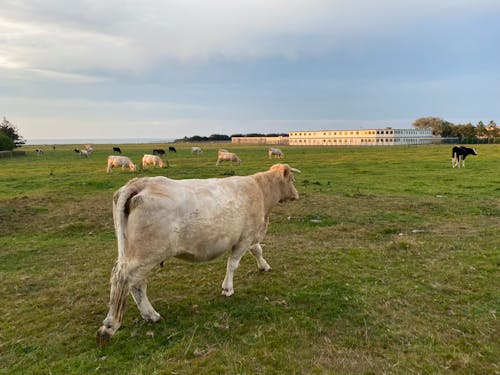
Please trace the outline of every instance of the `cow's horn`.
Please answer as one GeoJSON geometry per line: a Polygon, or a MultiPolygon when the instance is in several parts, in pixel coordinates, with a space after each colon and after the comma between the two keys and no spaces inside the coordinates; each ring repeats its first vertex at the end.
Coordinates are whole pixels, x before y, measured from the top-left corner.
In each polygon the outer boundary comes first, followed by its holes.
{"type": "Polygon", "coordinates": [[[301,171],[295,168],[290,168],[291,171],[295,173],[301,173],[301,171]]]}

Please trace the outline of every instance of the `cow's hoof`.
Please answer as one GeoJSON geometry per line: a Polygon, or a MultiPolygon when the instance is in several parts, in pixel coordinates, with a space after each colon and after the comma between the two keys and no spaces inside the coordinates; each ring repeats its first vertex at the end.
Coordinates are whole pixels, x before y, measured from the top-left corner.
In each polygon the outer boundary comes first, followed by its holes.
{"type": "Polygon", "coordinates": [[[263,272],[267,272],[272,270],[272,268],[268,265],[267,267],[259,268],[259,271],[263,272]]]}
{"type": "Polygon", "coordinates": [[[223,288],[222,291],[222,295],[226,296],[228,297],[233,295],[234,293],[234,289],[227,289],[223,288]]]}
{"type": "Polygon", "coordinates": [[[144,320],[149,323],[156,323],[162,321],[164,321],[164,319],[160,314],[156,313],[156,314],[151,316],[145,317],[143,317],[144,320]]]}
{"type": "Polygon", "coordinates": [[[101,347],[106,346],[110,342],[112,335],[110,331],[104,326],[102,326],[97,332],[96,343],[101,347]]]}

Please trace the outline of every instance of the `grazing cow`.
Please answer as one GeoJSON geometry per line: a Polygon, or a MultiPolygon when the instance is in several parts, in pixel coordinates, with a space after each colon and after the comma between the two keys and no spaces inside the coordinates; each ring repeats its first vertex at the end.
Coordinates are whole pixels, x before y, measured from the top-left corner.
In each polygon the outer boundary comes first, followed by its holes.
{"type": "Polygon", "coordinates": [[[78,154],[79,153],[81,157],[88,158],[90,156],[90,152],[87,150],[80,150],[76,149],[75,150],[76,153],[76,150],[78,150],[78,154]]]}
{"type": "Polygon", "coordinates": [[[115,167],[121,167],[123,171],[125,168],[129,168],[130,170],[135,172],[136,171],[136,167],[128,157],[124,156],[109,155],[107,161],[107,173],[108,173],[112,172],[112,168],[115,167]]]}
{"type": "Polygon", "coordinates": [[[276,148],[269,148],[268,153],[269,159],[271,159],[273,155],[276,158],[283,158],[284,156],[284,154],[280,149],[276,148]]]}
{"type": "Polygon", "coordinates": [[[90,144],[86,144],[88,145],[85,145],[85,152],[86,150],[89,155],[93,152],[93,149],[91,145],[90,144]]]}
{"type": "Polygon", "coordinates": [[[173,152],[176,153],[176,151],[175,147],[171,146],[169,146],[169,152],[173,152]]]}
{"type": "Polygon", "coordinates": [[[113,153],[116,153],[121,154],[122,152],[120,147],[113,147],[113,153]]]}
{"type": "Polygon", "coordinates": [[[174,257],[194,262],[211,260],[229,251],[226,274],[222,286],[222,294],[230,297],[233,293],[233,276],[243,255],[250,250],[256,259],[259,270],[266,271],[272,269],[263,257],[260,244],[266,233],[271,209],[281,202],[298,199],[299,195],[294,185],[294,172],[301,173],[287,164],[275,164],[268,171],[246,176],[235,176],[224,178],[173,180],[162,176],[133,179],[115,193],[113,201],[113,215],[118,247],[118,257],[112,272],[109,311],[97,333],[97,343],[102,345],[108,342],[121,325],[129,292],[131,294],[144,320],[157,323],[161,317],[148,300],[146,292],[148,275],[151,270],[164,262],[167,258],[174,257]]]}
{"type": "Polygon", "coordinates": [[[198,155],[204,152],[203,151],[200,147],[192,147],[191,149],[191,153],[194,154],[198,154],[198,155]]]}
{"type": "Polygon", "coordinates": [[[153,155],[163,155],[165,154],[165,150],[163,149],[153,149],[153,155]]]}
{"type": "MultiPolygon", "coordinates": [[[[157,167],[163,168],[164,166],[164,164],[162,160],[159,156],[155,155],[145,154],[144,155],[142,159],[142,169],[143,169],[148,165],[159,166],[157,167]]],[[[168,165],[168,159],[167,161],[167,167],[168,165]]]]}
{"type": "Polygon", "coordinates": [[[44,150],[42,149],[36,149],[35,151],[37,156],[43,156],[44,154],[44,150]]]}
{"type": "Polygon", "coordinates": [[[477,152],[475,148],[469,148],[462,146],[455,146],[452,150],[452,166],[454,169],[457,165],[459,169],[460,167],[460,162],[462,162],[462,167],[465,167],[465,159],[467,155],[477,155],[477,152]]]}
{"type": "Polygon", "coordinates": [[[217,160],[216,165],[220,165],[220,162],[227,161],[234,162],[238,163],[239,166],[241,163],[241,161],[239,157],[234,153],[232,153],[222,149],[218,149],[218,156],[217,160]]]}

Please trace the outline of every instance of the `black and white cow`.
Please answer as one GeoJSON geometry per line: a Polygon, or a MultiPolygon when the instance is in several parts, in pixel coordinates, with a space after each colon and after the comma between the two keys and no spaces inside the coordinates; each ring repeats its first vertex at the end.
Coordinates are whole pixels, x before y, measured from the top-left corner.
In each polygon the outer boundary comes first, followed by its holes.
{"type": "Polygon", "coordinates": [[[454,169],[457,165],[459,169],[460,167],[460,162],[462,162],[462,167],[466,167],[464,162],[467,155],[477,155],[477,151],[473,148],[469,148],[462,146],[455,146],[452,150],[452,166],[454,169]]]}
{"type": "Polygon", "coordinates": [[[120,147],[113,147],[113,153],[116,153],[121,154],[122,152],[120,147]]]}

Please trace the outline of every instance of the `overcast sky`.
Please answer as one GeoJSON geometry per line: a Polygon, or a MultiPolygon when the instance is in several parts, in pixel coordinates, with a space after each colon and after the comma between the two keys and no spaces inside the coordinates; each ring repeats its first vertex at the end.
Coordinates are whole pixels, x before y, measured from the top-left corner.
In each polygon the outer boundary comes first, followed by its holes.
{"type": "Polygon", "coordinates": [[[0,0],[0,114],[17,126],[19,133],[27,139],[44,138],[178,138],[183,136],[261,132],[382,127],[388,126],[409,128],[418,117],[437,116],[456,123],[500,121],[500,1],[494,0],[139,0],[0,0]]]}

